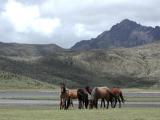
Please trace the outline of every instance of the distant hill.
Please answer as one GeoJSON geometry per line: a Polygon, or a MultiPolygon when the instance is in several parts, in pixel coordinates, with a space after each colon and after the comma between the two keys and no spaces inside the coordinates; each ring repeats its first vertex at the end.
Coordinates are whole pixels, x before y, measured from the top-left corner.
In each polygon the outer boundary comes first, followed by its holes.
{"type": "Polygon", "coordinates": [[[160,27],[158,26],[154,27],[156,28],[151,27],[143,26],[133,21],[126,19],[113,26],[112,27],[109,31],[105,31],[97,37],[90,40],[84,40],[79,42],[74,45],[71,49],[76,50],[80,50],[97,49],[109,48],[126,47],[133,47],[146,44],[149,43],[160,40],[160,27]]]}
{"type": "Polygon", "coordinates": [[[87,85],[94,86],[103,86],[105,85],[111,87],[111,86],[126,87],[160,87],[160,79],[159,81],[160,75],[160,42],[154,42],[154,43],[132,48],[125,48],[105,49],[101,49],[81,51],[66,51],[54,53],[48,56],[43,56],[38,59],[26,61],[16,60],[9,57],[0,56],[0,70],[9,73],[39,81],[46,82],[50,84],[59,85],[59,83],[64,82],[66,83],[68,87],[83,87],[87,85]]]}
{"type": "Polygon", "coordinates": [[[4,56],[17,57],[33,57],[44,56],[49,55],[55,52],[65,51],[64,50],[64,49],[54,44],[26,44],[10,43],[4,43],[0,42],[0,56],[4,56]]]}

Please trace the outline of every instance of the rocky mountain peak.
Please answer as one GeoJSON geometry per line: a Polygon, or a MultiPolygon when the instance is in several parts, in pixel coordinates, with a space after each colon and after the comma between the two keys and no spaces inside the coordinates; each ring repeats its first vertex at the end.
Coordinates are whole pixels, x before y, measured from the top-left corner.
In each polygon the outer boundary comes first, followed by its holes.
{"type": "Polygon", "coordinates": [[[99,35],[98,36],[98,37],[91,40],[83,41],[84,42],[79,42],[72,47],[72,49],[76,50],[91,49],[98,49],[109,48],[126,47],[133,47],[146,44],[151,42],[160,40],[160,27],[158,26],[154,27],[156,28],[141,25],[136,22],[133,21],[128,19],[125,19],[121,21],[121,22],[114,25],[113,25],[109,31],[106,31],[99,35]]]}

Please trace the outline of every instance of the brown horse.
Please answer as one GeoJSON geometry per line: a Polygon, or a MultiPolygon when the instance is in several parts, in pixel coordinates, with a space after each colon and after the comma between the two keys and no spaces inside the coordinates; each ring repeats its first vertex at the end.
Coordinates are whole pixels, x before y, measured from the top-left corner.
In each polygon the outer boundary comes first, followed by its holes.
{"type": "Polygon", "coordinates": [[[91,93],[90,108],[94,108],[92,107],[98,108],[97,104],[98,106],[98,99],[105,99],[107,102],[107,110],[109,106],[109,102],[113,103],[112,102],[112,101],[114,98],[113,94],[112,96],[111,90],[107,87],[97,87],[93,88],[93,89],[91,93]]]}
{"type": "MultiPolygon", "coordinates": [[[[119,108],[121,108],[121,101],[123,104],[125,100],[124,99],[122,92],[119,88],[111,88],[111,91],[115,99],[114,100],[115,104],[114,102],[114,106],[113,103],[111,104],[113,108],[115,108],[117,104],[117,100],[119,103],[119,108]]],[[[101,102],[101,106],[102,108],[102,104],[104,108],[105,106],[105,99],[102,99],[101,102]]],[[[113,101],[112,100],[112,102],[113,102],[113,101]]]]}
{"type": "Polygon", "coordinates": [[[121,101],[123,104],[125,100],[124,99],[122,92],[119,88],[111,88],[111,91],[115,98],[115,103],[113,107],[115,108],[118,100],[119,103],[119,108],[121,108],[121,101]]]}
{"type": "MultiPolygon", "coordinates": [[[[85,87],[85,88],[87,92],[91,95],[92,90],[93,89],[88,86],[85,87]]],[[[102,108],[103,105],[105,109],[105,99],[103,98],[101,99],[101,103],[100,107],[102,108]]]]}
{"type": "Polygon", "coordinates": [[[60,103],[60,109],[64,107],[66,109],[68,109],[71,104],[72,104],[72,108],[73,106],[72,98],[73,99],[77,99],[78,98],[77,94],[77,90],[75,89],[67,89],[65,86],[65,84],[61,84],[61,88],[60,103]],[[67,101],[67,105],[66,103],[67,101]]]}

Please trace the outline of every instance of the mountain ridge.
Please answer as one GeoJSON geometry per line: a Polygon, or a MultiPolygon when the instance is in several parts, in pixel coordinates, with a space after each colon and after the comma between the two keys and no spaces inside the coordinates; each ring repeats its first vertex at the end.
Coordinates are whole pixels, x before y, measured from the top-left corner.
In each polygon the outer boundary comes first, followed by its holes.
{"type": "Polygon", "coordinates": [[[92,49],[99,49],[108,48],[125,47],[133,47],[142,45],[156,41],[160,40],[160,28],[159,26],[153,27],[148,26],[144,26],[128,19],[125,19],[118,23],[117,24],[112,26],[110,30],[106,31],[105,31],[99,35],[95,38],[93,38],[90,40],[83,40],[77,43],[73,46],[70,48],[73,50],[82,50],[87,49],[85,50],[92,49]]]}
{"type": "Polygon", "coordinates": [[[36,56],[34,57],[40,56],[44,56],[57,52],[65,51],[65,49],[58,46],[59,45],[53,44],[28,44],[12,43],[6,43],[0,42],[0,55],[3,56],[18,57],[16,56],[23,57],[31,57],[36,56]]]}

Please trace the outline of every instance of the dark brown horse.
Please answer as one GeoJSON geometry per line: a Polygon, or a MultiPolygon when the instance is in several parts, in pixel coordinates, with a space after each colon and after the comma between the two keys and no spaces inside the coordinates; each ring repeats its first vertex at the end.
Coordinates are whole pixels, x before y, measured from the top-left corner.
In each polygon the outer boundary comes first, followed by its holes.
{"type": "Polygon", "coordinates": [[[114,98],[114,97],[111,92],[111,90],[107,87],[97,87],[93,88],[93,89],[91,93],[90,108],[94,108],[92,107],[98,108],[98,99],[103,99],[107,101],[107,110],[109,106],[109,102],[113,103],[112,102],[112,101],[114,98]]]}
{"type": "Polygon", "coordinates": [[[85,108],[84,107],[84,105],[87,110],[88,106],[88,93],[86,89],[82,88],[81,88],[77,90],[77,94],[79,103],[79,109],[85,108]]]}
{"type": "Polygon", "coordinates": [[[72,104],[72,108],[73,106],[72,98],[73,99],[77,99],[78,98],[77,94],[77,90],[75,89],[67,89],[65,85],[66,84],[61,84],[61,88],[60,103],[60,109],[63,108],[68,109],[71,104],[72,104]]]}

